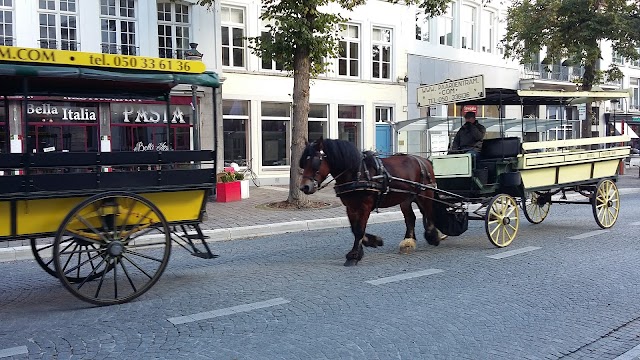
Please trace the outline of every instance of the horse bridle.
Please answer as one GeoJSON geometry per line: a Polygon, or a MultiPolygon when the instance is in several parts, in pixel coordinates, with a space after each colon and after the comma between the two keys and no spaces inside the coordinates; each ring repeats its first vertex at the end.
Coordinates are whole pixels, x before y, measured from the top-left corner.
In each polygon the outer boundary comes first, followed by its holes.
{"type": "Polygon", "coordinates": [[[319,184],[316,178],[316,177],[319,173],[320,168],[321,164],[325,157],[325,154],[323,150],[318,150],[320,151],[317,151],[313,158],[311,156],[307,156],[306,160],[312,159],[311,160],[311,167],[314,172],[314,176],[313,177],[309,176],[303,176],[303,179],[308,179],[312,181],[313,183],[314,188],[318,188],[319,191],[320,189],[319,184]]]}

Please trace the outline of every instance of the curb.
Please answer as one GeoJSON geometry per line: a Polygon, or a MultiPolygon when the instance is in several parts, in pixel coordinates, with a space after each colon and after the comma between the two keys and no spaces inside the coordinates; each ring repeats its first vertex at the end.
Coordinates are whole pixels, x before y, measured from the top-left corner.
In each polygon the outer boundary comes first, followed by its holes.
{"type": "MultiPolygon", "coordinates": [[[[209,236],[208,242],[215,242],[235,240],[250,239],[260,237],[294,232],[349,227],[350,225],[347,216],[331,218],[297,221],[260,225],[208,230],[203,230],[204,235],[209,236]]],[[[4,262],[24,260],[34,260],[33,254],[30,246],[19,246],[10,248],[0,248],[0,263],[4,262]]],[[[391,211],[393,212],[375,213],[370,214],[369,224],[383,223],[404,220],[404,218],[401,211],[391,211]]],[[[416,213],[416,218],[420,219],[422,216],[418,210],[414,210],[416,213]]]]}

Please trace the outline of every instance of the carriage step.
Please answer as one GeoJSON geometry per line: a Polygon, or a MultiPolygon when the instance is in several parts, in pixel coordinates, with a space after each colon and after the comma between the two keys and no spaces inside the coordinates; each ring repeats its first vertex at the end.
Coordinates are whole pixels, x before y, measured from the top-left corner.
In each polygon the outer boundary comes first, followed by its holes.
{"type": "Polygon", "coordinates": [[[196,253],[191,253],[193,256],[205,259],[211,259],[219,257],[219,255],[208,253],[202,252],[198,252],[196,253]]]}
{"type": "Polygon", "coordinates": [[[202,235],[202,236],[196,233],[197,234],[187,234],[183,236],[186,238],[192,240],[202,240],[210,238],[210,236],[206,235],[202,235]]]}

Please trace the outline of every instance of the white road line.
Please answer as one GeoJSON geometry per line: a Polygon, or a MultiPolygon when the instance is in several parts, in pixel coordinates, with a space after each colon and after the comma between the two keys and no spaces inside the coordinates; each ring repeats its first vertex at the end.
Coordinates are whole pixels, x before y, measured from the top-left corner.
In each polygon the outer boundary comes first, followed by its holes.
{"type": "Polygon", "coordinates": [[[636,221],[638,222],[633,222],[629,224],[632,226],[640,226],[640,221],[636,221]]]}
{"type": "Polygon", "coordinates": [[[17,347],[10,348],[4,349],[0,349],[0,358],[2,358],[19,355],[26,354],[28,354],[28,350],[26,346],[19,346],[17,347]]]}
{"type": "Polygon", "coordinates": [[[428,269],[426,270],[418,271],[387,277],[367,281],[365,282],[374,285],[379,285],[409,279],[424,276],[435,274],[443,272],[443,270],[437,269],[428,269]]]}
{"type": "Polygon", "coordinates": [[[597,230],[593,231],[577,235],[568,237],[570,239],[582,239],[598,235],[603,234],[609,232],[609,230],[597,230]]]}
{"type": "Polygon", "coordinates": [[[224,316],[230,315],[243,312],[285,304],[291,302],[283,298],[275,298],[269,300],[247,304],[226,308],[184,316],[168,318],[167,320],[175,325],[182,324],[224,316]]]}
{"type": "Polygon", "coordinates": [[[630,350],[615,358],[614,360],[631,360],[636,359],[639,355],[640,357],[640,345],[638,345],[630,350]]]}
{"type": "Polygon", "coordinates": [[[487,256],[487,257],[495,259],[500,259],[532,251],[540,249],[540,247],[529,246],[523,248],[507,251],[493,255],[487,256]]]}

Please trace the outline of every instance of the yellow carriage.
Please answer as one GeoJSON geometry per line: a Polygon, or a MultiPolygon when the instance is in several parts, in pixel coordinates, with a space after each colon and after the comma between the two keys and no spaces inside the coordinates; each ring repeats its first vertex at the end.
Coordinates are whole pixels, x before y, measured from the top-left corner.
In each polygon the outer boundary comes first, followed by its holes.
{"type": "MultiPolygon", "coordinates": [[[[57,277],[72,294],[85,301],[99,305],[124,303],[141,295],[156,283],[167,265],[172,243],[177,243],[200,258],[214,258],[200,227],[206,204],[215,184],[215,152],[211,150],[173,150],[177,136],[166,116],[171,113],[170,102],[172,89],[180,84],[213,88],[220,86],[217,74],[207,71],[201,61],[87,53],[54,50],[0,47],[0,95],[4,97],[5,110],[13,119],[4,123],[11,130],[10,145],[0,149],[0,241],[30,239],[35,260],[49,273],[57,277]],[[166,140],[162,148],[157,146],[151,151],[107,151],[109,136],[103,134],[102,129],[113,114],[108,103],[99,103],[92,118],[85,110],[73,111],[63,107],[65,117],[92,119],[101,122],[89,141],[104,145],[96,150],[81,152],[48,147],[43,150],[33,139],[37,135],[26,120],[31,113],[41,115],[45,127],[54,115],[51,105],[33,106],[39,101],[89,100],[115,100],[133,103],[160,103],[166,106],[165,123],[154,124],[153,134],[166,140]]],[[[67,140],[72,141],[79,135],[71,134],[67,140]]]]}

